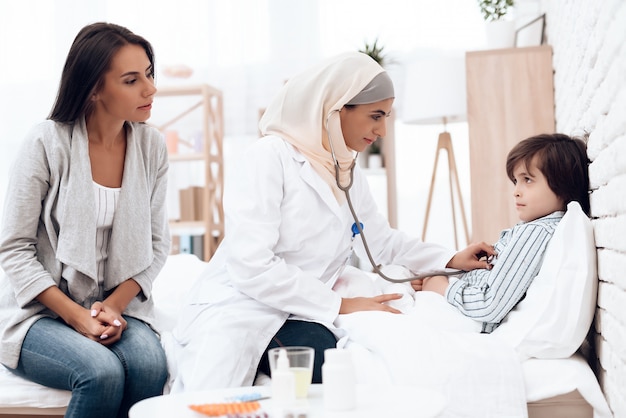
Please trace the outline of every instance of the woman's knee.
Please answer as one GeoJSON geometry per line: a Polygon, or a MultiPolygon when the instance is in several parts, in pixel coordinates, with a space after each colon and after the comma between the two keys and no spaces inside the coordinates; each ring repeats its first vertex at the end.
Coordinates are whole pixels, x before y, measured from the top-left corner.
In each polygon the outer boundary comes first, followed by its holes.
{"type": "Polygon", "coordinates": [[[114,382],[105,384],[112,387],[123,385],[124,379],[124,371],[116,357],[107,347],[86,338],[59,321],[48,318],[42,318],[31,327],[23,343],[18,370],[19,374],[38,383],[52,387],[73,390],[91,385],[97,386],[103,382],[114,382]]]}
{"type": "Polygon", "coordinates": [[[146,379],[149,379],[153,381],[161,381],[164,383],[168,375],[167,360],[164,352],[161,346],[153,346],[142,352],[143,356],[136,356],[128,362],[126,366],[129,378],[137,378],[142,381],[146,379]]]}
{"type": "Polygon", "coordinates": [[[75,372],[74,386],[77,388],[83,386],[98,388],[106,393],[110,393],[113,398],[117,394],[122,395],[125,383],[125,371],[122,365],[116,356],[108,350],[99,352],[97,357],[94,357],[92,362],[86,364],[79,370],[75,372]]]}
{"type": "Polygon", "coordinates": [[[167,379],[167,361],[164,349],[154,331],[141,321],[130,317],[129,326],[121,342],[112,348],[125,368],[129,378],[152,379],[159,381],[167,379]]]}

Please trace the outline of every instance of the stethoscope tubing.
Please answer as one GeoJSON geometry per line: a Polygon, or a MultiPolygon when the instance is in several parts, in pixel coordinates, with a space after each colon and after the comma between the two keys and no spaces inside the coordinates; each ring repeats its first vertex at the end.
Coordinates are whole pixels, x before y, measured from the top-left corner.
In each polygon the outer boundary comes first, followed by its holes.
{"type": "Polygon", "coordinates": [[[457,275],[464,272],[460,270],[452,270],[432,271],[422,274],[414,274],[410,277],[402,278],[398,279],[389,277],[381,271],[382,265],[376,263],[373,258],[363,230],[362,223],[360,222],[352,203],[349,192],[352,187],[354,178],[354,171],[358,156],[358,152],[352,161],[349,170],[349,183],[343,187],[340,180],[340,172],[341,168],[335,154],[335,152],[329,128],[329,119],[334,112],[339,112],[339,110],[331,110],[326,117],[325,126],[330,146],[331,155],[335,169],[335,174],[336,184],[339,189],[344,192],[350,211],[355,222],[355,225],[361,238],[366,254],[374,272],[385,280],[394,283],[402,283],[434,276],[448,276],[457,275]]]}

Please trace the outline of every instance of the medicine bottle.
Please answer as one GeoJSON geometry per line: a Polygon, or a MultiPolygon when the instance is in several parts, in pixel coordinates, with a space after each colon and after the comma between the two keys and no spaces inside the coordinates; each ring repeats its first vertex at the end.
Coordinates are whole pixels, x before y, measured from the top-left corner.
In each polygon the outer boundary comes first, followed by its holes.
{"type": "Polygon", "coordinates": [[[322,368],[322,378],[325,409],[332,411],[344,411],[356,408],[356,374],[352,358],[350,351],[342,349],[327,349],[324,351],[325,359],[322,368]]]}
{"type": "Polygon", "coordinates": [[[289,360],[285,349],[280,349],[276,363],[276,367],[272,373],[271,378],[271,382],[272,398],[275,404],[280,405],[286,405],[295,401],[295,375],[290,369],[289,360]]]}

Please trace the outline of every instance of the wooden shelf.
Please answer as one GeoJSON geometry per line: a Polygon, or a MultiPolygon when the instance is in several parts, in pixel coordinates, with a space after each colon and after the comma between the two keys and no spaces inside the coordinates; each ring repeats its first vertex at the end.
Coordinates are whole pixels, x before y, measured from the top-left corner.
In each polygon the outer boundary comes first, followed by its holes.
{"type": "Polygon", "coordinates": [[[194,234],[194,232],[204,233],[205,224],[204,221],[179,221],[173,220],[169,222],[170,230],[176,231],[177,233],[181,233],[194,234]],[[192,232],[186,232],[188,231],[194,231],[192,232]]]}
{"type": "Polygon", "coordinates": [[[201,153],[190,153],[188,154],[169,154],[169,160],[173,162],[184,161],[201,161],[205,159],[206,157],[201,153]]]}
{"type": "Polygon", "coordinates": [[[223,93],[219,90],[206,84],[197,84],[199,85],[175,86],[168,86],[158,87],[157,91],[157,95],[162,97],[169,96],[196,95],[218,96],[221,97],[223,93]]]}
{"type": "Polygon", "coordinates": [[[194,221],[170,221],[170,231],[172,235],[203,235],[203,258],[206,262],[211,258],[224,236],[224,217],[222,203],[223,179],[223,101],[221,91],[206,84],[195,85],[158,87],[155,100],[162,100],[167,97],[198,96],[197,102],[194,98],[183,100],[186,104],[171,115],[167,115],[169,120],[156,125],[161,131],[174,130],[181,126],[189,127],[189,116],[194,112],[202,111],[200,126],[196,128],[202,134],[201,148],[199,152],[191,151],[187,153],[175,153],[169,155],[170,163],[184,166],[185,162],[199,161],[204,163],[204,180],[201,206],[203,210],[202,219],[194,221]]]}

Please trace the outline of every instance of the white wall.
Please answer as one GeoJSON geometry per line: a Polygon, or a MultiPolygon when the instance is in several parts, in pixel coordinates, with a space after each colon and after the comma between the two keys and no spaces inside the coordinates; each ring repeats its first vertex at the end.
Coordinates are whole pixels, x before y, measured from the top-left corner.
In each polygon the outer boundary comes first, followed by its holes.
{"type": "Polygon", "coordinates": [[[554,0],[543,2],[547,13],[547,25],[548,43],[552,45],[554,72],[557,131],[578,134],[589,131],[588,155],[592,161],[589,170],[592,190],[591,207],[598,255],[599,291],[594,335],[598,360],[598,378],[615,417],[626,417],[626,308],[626,189],[626,31],[626,2],[619,0],[596,2],[584,0],[554,0]]]}
{"type": "MultiPolygon", "coordinates": [[[[481,49],[485,43],[481,17],[475,2],[468,0],[387,0],[297,0],[103,0],[95,1],[69,0],[0,0],[0,131],[3,151],[0,155],[0,209],[3,203],[9,168],[20,141],[33,125],[46,118],[54,99],[65,56],[76,33],[86,24],[98,21],[111,21],[125,26],[150,40],[156,52],[157,85],[204,82],[221,89],[224,93],[226,165],[248,138],[255,135],[259,108],[264,107],[286,78],[317,60],[347,50],[356,50],[378,38],[393,63],[387,68],[394,76],[401,73],[405,55],[418,48],[457,49],[481,49]],[[164,66],[184,64],[194,68],[194,75],[189,80],[175,80],[162,75],[164,66]]],[[[412,234],[420,234],[439,126],[403,126],[400,121],[396,133],[399,227],[412,234]]],[[[469,215],[469,176],[467,157],[467,130],[464,124],[449,127],[452,132],[469,215]]],[[[427,239],[453,246],[446,213],[448,201],[435,201],[432,213],[442,220],[432,219],[427,239]]],[[[397,79],[397,105],[403,101],[401,84],[397,79]]],[[[440,177],[441,190],[445,193],[446,177],[440,177]]]]}

